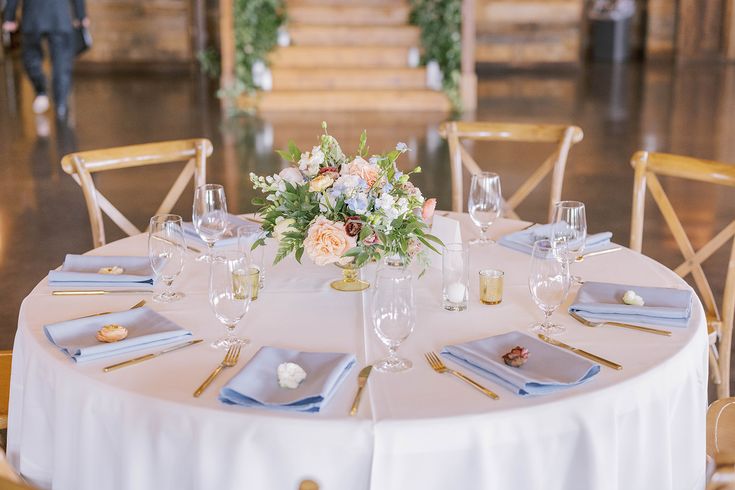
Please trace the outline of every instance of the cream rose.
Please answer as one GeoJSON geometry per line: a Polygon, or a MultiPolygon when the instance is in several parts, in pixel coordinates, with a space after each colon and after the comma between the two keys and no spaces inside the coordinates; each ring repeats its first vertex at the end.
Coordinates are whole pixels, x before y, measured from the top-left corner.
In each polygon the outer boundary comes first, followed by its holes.
{"type": "Polygon", "coordinates": [[[333,263],[340,262],[341,256],[356,245],[356,241],[355,237],[351,237],[346,233],[344,223],[331,221],[320,215],[310,226],[304,244],[305,251],[315,264],[322,266],[333,263]]]}
{"type": "Polygon", "coordinates": [[[372,186],[376,181],[380,173],[380,169],[376,164],[372,164],[366,161],[362,158],[358,156],[352,161],[342,167],[342,175],[355,175],[365,180],[368,186],[372,186]]]}
{"type": "Polygon", "coordinates": [[[334,179],[332,177],[324,174],[318,176],[311,181],[309,185],[309,192],[320,192],[330,187],[334,183],[334,179]]]}
{"type": "Polygon", "coordinates": [[[293,218],[282,219],[276,221],[273,231],[273,235],[279,243],[283,239],[285,234],[287,233],[299,231],[292,227],[295,222],[293,218]]]}

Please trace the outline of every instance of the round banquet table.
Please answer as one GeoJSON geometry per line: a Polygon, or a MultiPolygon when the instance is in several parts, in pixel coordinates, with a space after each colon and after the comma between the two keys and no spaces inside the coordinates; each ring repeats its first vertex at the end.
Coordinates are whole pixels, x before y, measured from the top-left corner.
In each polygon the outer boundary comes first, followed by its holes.
{"type": "MultiPolygon", "coordinates": [[[[14,348],[7,452],[12,465],[41,487],[59,489],[296,489],[301,479],[315,479],[323,489],[546,489],[702,489],[705,472],[705,423],[707,374],[707,338],[703,310],[696,298],[689,327],[675,329],[671,338],[611,327],[587,328],[564,313],[576,290],[553,317],[568,329],[558,339],[623,364],[622,372],[602,367],[598,375],[585,384],[546,395],[523,398],[477,375],[473,376],[501,396],[496,402],[453,377],[432,372],[422,354],[452,344],[516,330],[528,333],[529,324],[543,317],[527,290],[530,256],[496,245],[471,249],[470,306],[466,312],[447,312],[440,306],[441,270],[430,269],[415,283],[417,314],[416,328],[399,350],[415,364],[409,372],[394,374],[372,373],[357,417],[348,416],[359,368],[385,356],[386,349],[373,332],[370,319],[370,292],[347,293],[331,290],[328,283],[340,275],[337,267],[315,267],[306,257],[302,266],[290,258],[267,268],[265,288],[241,324],[241,333],[253,341],[243,352],[238,367],[225,371],[199,399],[191,394],[224,355],[208,345],[224,331],[207,305],[207,266],[189,257],[175,287],[187,295],[181,302],[163,305],[149,302],[152,308],[207,341],[124,369],[103,373],[102,367],[149,351],[76,364],[51,344],[43,333],[43,325],[101,311],[124,309],[147,295],[123,295],[54,297],[45,278],[22,303],[14,348]],[[220,388],[264,345],[304,350],[354,353],[358,361],[328,405],[319,413],[291,413],[225,405],[216,399],[220,388]],[[505,270],[505,295],[502,304],[488,307],[479,303],[477,270],[488,266],[505,270]]],[[[646,257],[626,249],[576,263],[573,270],[585,279],[646,286],[689,287],[669,269],[646,257]]],[[[146,255],[148,239],[142,235],[117,241],[90,253],[103,255],[146,255]]],[[[494,237],[523,228],[526,223],[502,219],[490,229],[494,237]]],[[[464,239],[477,235],[466,215],[452,215],[460,220],[464,239]]],[[[362,277],[371,280],[374,266],[363,268],[362,277]]],[[[274,255],[274,246],[268,247],[265,259],[274,255]]]]}

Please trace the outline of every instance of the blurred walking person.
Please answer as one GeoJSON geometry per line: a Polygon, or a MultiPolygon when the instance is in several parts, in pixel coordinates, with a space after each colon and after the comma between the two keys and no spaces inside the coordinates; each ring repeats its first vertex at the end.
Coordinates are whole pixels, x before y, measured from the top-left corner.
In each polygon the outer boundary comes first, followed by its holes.
{"type": "MultiPolygon", "coordinates": [[[[33,111],[40,115],[49,109],[49,102],[46,77],[43,71],[43,55],[42,40],[46,38],[51,59],[53,72],[53,98],[57,117],[64,120],[68,113],[68,96],[71,89],[72,77],[72,68],[75,55],[73,28],[81,24],[86,27],[90,24],[85,12],[85,0],[20,0],[22,4],[21,31],[22,37],[21,53],[25,69],[33,85],[36,95],[33,104],[33,111]]],[[[7,0],[3,20],[2,29],[8,32],[15,32],[18,28],[16,13],[19,0],[7,0]]]]}

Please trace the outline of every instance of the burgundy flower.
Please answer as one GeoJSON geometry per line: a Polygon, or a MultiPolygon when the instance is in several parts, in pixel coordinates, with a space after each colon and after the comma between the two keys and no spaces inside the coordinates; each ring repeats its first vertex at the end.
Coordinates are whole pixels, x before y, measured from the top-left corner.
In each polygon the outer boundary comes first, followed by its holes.
{"type": "Polygon", "coordinates": [[[519,367],[523,365],[528,359],[529,354],[528,349],[520,346],[516,346],[509,352],[503,355],[503,359],[506,364],[513,367],[519,367]]]}
{"type": "Polygon", "coordinates": [[[377,243],[379,243],[379,239],[376,233],[374,233],[364,239],[363,242],[366,245],[373,245],[377,243]]]}
{"type": "Polygon", "coordinates": [[[348,235],[352,237],[358,236],[362,228],[361,218],[357,216],[348,216],[345,221],[345,230],[348,235]]]}
{"type": "Polygon", "coordinates": [[[336,179],[339,178],[339,170],[335,167],[323,167],[319,169],[319,173],[320,175],[325,174],[330,177],[334,180],[338,180],[336,179]]]}

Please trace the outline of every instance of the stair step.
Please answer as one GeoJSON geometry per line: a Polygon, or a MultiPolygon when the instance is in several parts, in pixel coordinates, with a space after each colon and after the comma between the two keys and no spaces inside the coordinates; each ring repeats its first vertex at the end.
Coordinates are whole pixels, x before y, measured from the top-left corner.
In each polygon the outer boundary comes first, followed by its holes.
{"type": "Polygon", "coordinates": [[[289,8],[288,13],[289,22],[295,23],[306,24],[353,25],[362,25],[366,24],[377,25],[400,25],[407,24],[410,10],[408,5],[397,5],[295,5],[289,8]]]}
{"type": "Polygon", "coordinates": [[[286,3],[290,16],[290,11],[295,7],[307,5],[323,6],[328,5],[334,6],[353,5],[367,6],[380,5],[388,5],[392,6],[399,5],[407,5],[407,2],[399,0],[288,0],[286,3]]]}
{"type": "Polygon", "coordinates": [[[313,68],[317,67],[330,68],[345,68],[360,67],[364,68],[377,67],[408,67],[409,47],[377,46],[291,46],[283,48],[278,48],[269,55],[270,64],[274,68],[313,68]]]}
{"type": "Polygon", "coordinates": [[[384,46],[419,46],[420,32],[418,27],[405,25],[401,26],[344,26],[297,24],[290,24],[288,28],[293,44],[298,45],[313,45],[384,46]]]}
{"type": "Polygon", "coordinates": [[[292,91],[278,90],[280,91],[264,92],[259,95],[258,108],[260,112],[299,111],[422,111],[449,112],[451,108],[450,102],[444,93],[430,90],[348,90],[336,91],[330,90],[292,91]]]}
{"type": "Polygon", "coordinates": [[[426,89],[426,70],[422,68],[333,68],[329,69],[321,68],[274,68],[273,73],[273,90],[339,90],[362,89],[366,90],[381,89],[426,89]]]}

